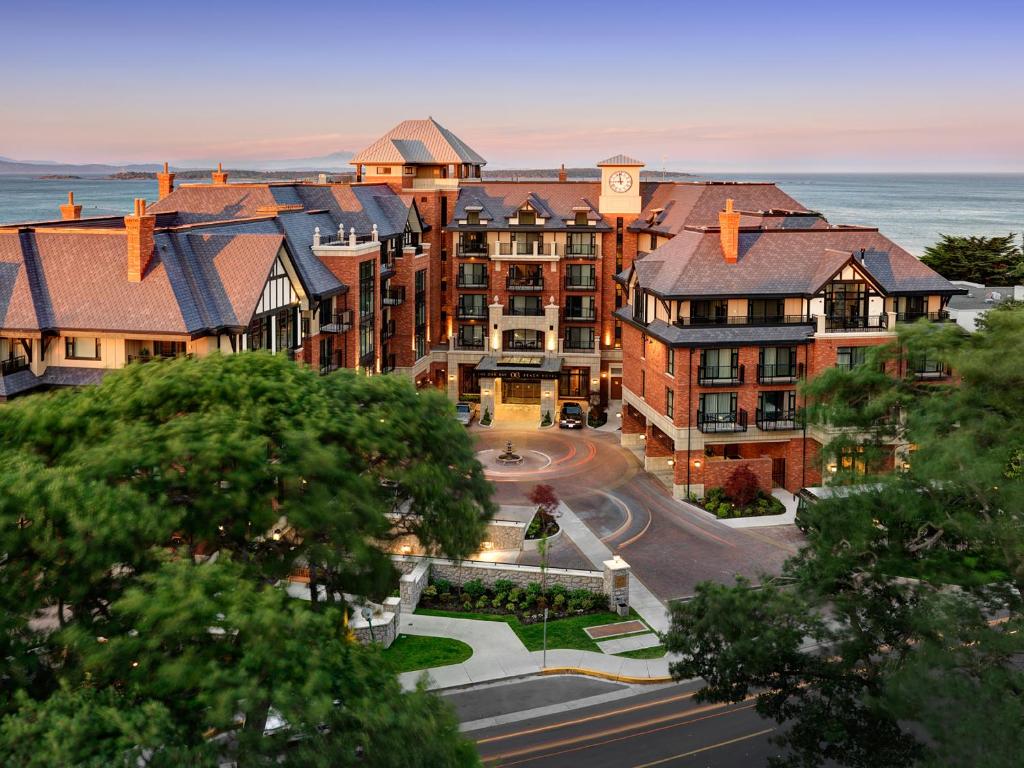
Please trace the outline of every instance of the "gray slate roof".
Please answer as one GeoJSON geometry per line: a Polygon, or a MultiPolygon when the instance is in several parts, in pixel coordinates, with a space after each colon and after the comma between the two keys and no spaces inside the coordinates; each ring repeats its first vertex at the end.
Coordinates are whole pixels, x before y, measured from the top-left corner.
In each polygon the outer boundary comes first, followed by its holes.
{"type": "Polygon", "coordinates": [[[596,163],[598,167],[603,166],[645,166],[644,162],[636,159],[624,154],[618,154],[596,163]]]}
{"type": "Polygon", "coordinates": [[[595,182],[485,182],[460,188],[454,211],[447,227],[455,229],[480,229],[483,225],[459,225],[457,221],[466,219],[469,210],[478,210],[481,219],[488,220],[487,229],[509,229],[509,219],[527,202],[546,220],[542,227],[549,230],[598,231],[607,231],[611,228],[597,212],[597,203],[600,193],[600,184],[595,182]],[[577,208],[589,208],[588,217],[598,222],[595,226],[577,227],[565,223],[574,220],[577,208]]]}
{"type": "MultiPolygon", "coordinates": [[[[670,345],[677,346],[718,346],[729,347],[738,346],[794,344],[804,342],[813,336],[815,328],[813,323],[775,326],[731,325],[697,326],[680,327],[657,319],[642,327],[645,332],[670,345]]],[[[624,307],[615,311],[615,315],[620,319],[636,326],[629,308],[624,307]]]]}

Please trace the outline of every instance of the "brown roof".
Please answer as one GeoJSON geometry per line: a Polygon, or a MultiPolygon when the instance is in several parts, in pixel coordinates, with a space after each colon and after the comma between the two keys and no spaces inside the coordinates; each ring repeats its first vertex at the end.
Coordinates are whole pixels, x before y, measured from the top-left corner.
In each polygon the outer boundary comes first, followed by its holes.
{"type": "MultiPolygon", "coordinates": [[[[490,220],[489,227],[499,228],[508,227],[508,220],[526,201],[535,207],[541,216],[550,217],[543,227],[555,229],[565,228],[565,222],[573,220],[578,209],[587,208],[596,215],[601,186],[599,182],[573,181],[569,182],[543,181],[515,182],[498,181],[477,183],[461,187],[449,227],[458,227],[458,220],[466,218],[467,208],[476,210],[479,205],[481,218],[490,220]]],[[[646,184],[641,187],[642,194],[647,194],[658,185],[646,184]]]]}
{"type": "Polygon", "coordinates": [[[168,196],[147,207],[150,213],[177,212],[174,225],[183,225],[248,218],[266,214],[276,202],[269,184],[229,184],[223,185],[201,184],[179,186],[168,196]],[[262,208],[265,212],[259,213],[262,208]]]}
{"type": "Polygon", "coordinates": [[[808,212],[807,208],[771,183],[676,182],[658,184],[639,217],[629,228],[633,231],[650,232],[668,236],[677,234],[688,226],[718,226],[718,213],[724,209],[726,199],[733,199],[735,209],[742,212],[753,213],[776,210],[795,212],[808,212]]]}
{"type": "Polygon", "coordinates": [[[21,236],[18,232],[0,232],[0,328],[7,330],[35,331],[40,328],[34,305],[28,271],[22,255],[21,236]]]}
{"type": "Polygon", "coordinates": [[[487,162],[464,142],[432,118],[424,120],[407,120],[400,123],[372,144],[355,155],[350,162],[354,164],[456,164],[465,163],[483,165],[487,162]]]}

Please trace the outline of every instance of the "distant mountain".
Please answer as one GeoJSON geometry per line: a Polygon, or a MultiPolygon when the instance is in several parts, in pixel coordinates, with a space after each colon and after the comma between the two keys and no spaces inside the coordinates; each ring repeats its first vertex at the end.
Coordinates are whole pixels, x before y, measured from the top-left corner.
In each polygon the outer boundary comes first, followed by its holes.
{"type": "MultiPolygon", "coordinates": [[[[235,159],[224,161],[225,167],[230,163],[231,168],[238,170],[246,170],[276,172],[353,172],[353,167],[348,163],[355,153],[347,151],[338,151],[323,156],[279,159],[235,159]]],[[[201,158],[186,160],[180,164],[181,167],[198,168],[211,168],[216,166],[218,161],[211,158],[201,158]]]]}
{"type": "Polygon", "coordinates": [[[155,172],[163,167],[158,164],[131,164],[119,166],[103,164],[76,164],[39,161],[19,161],[0,157],[0,175],[107,175],[124,171],[155,172]]]}

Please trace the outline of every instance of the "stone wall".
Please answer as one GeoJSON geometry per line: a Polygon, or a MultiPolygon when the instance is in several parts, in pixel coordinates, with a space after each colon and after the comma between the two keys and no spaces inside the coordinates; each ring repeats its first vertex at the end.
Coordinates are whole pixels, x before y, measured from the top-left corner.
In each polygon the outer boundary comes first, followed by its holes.
{"type": "MultiPolygon", "coordinates": [[[[480,580],[485,586],[493,586],[495,581],[503,579],[509,580],[518,586],[526,586],[531,583],[541,581],[542,571],[539,567],[476,561],[464,561],[460,564],[450,560],[433,560],[431,564],[432,580],[445,579],[457,586],[472,580],[480,580]]],[[[544,580],[547,585],[559,584],[569,589],[586,589],[596,592],[603,592],[603,577],[601,572],[593,571],[548,568],[544,580]]]]}
{"type": "Polygon", "coordinates": [[[387,649],[392,644],[398,635],[400,619],[402,609],[400,597],[388,597],[381,606],[371,605],[374,611],[369,623],[363,618],[359,607],[353,606],[352,615],[349,621],[349,626],[353,634],[361,644],[376,643],[387,649]]]}
{"type": "Polygon", "coordinates": [[[498,550],[522,550],[527,524],[511,521],[495,520],[488,523],[484,538],[485,549],[498,550]],[[486,546],[489,541],[491,546],[486,546]]]}
{"type": "Polygon", "coordinates": [[[405,610],[410,612],[414,610],[418,603],[423,590],[428,584],[431,569],[429,560],[422,559],[417,562],[410,559],[402,562],[402,565],[409,565],[413,566],[409,571],[403,572],[399,583],[401,604],[405,610]]]}

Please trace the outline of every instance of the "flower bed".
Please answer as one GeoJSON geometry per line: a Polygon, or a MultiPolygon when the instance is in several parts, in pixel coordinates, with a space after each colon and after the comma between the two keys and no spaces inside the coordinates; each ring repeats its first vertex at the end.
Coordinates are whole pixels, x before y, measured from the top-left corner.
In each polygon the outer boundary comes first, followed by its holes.
{"type": "Polygon", "coordinates": [[[534,517],[527,528],[525,536],[526,540],[542,539],[545,535],[551,537],[558,533],[560,529],[558,523],[551,517],[546,515],[539,509],[537,513],[534,517]]]}
{"type": "Polygon", "coordinates": [[[697,502],[700,506],[720,519],[767,516],[784,514],[786,510],[782,502],[773,496],[766,494],[762,491],[757,491],[752,501],[744,505],[737,504],[729,497],[724,488],[716,487],[708,490],[704,498],[697,502]]]}
{"type": "Polygon", "coordinates": [[[420,607],[449,611],[502,616],[515,616],[522,624],[531,624],[543,620],[543,611],[547,607],[551,619],[608,611],[607,597],[603,594],[584,589],[570,590],[558,583],[543,590],[537,581],[524,587],[516,586],[512,581],[500,579],[495,582],[493,587],[487,587],[479,580],[467,581],[460,590],[445,579],[437,579],[424,589],[420,598],[420,607]]]}

